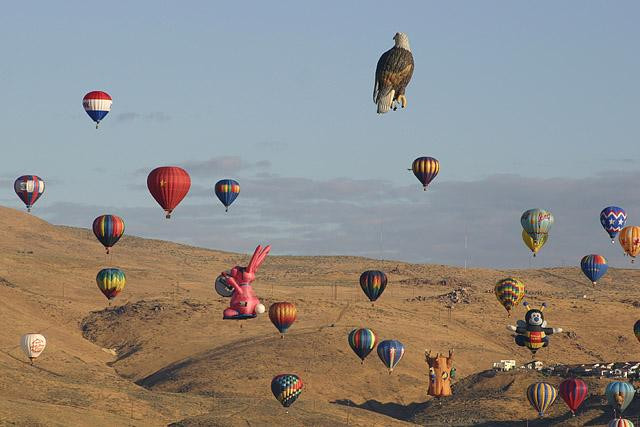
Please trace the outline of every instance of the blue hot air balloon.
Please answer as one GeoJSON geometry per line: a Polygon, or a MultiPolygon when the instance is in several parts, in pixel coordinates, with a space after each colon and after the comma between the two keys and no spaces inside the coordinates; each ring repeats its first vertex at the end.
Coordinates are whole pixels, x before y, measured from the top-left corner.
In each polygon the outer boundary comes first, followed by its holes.
{"type": "Polygon", "coordinates": [[[608,403],[621,414],[630,404],[635,394],[635,389],[630,383],[621,381],[616,381],[608,384],[605,391],[608,403]]]}
{"type": "Polygon", "coordinates": [[[390,375],[394,368],[399,362],[403,356],[405,350],[404,346],[400,341],[396,340],[386,340],[379,343],[377,347],[377,352],[379,357],[385,365],[389,370],[390,375]]]}
{"type": "Polygon", "coordinates": [[[583,272],[588,279],[594,284],[607,272],[608,266],[606,259],[602,255],[592,254],[583,257],[581,261],[581,268],[583,272]]]}
{"type": "Polygon", "coordinates": [[[360,329],[355,329],[350,332],[348,336],[348,341],[350,346],[363,363],[364,360],[375,347],[376,343],[376,337],[373,331],[367,328],[362,328],[360,329]]]}
{"type": "Polygon", "coordinates": [[[240,186],[238,182],[234,180],[230,179],[225,179],[218,181],[215,185],[215,194],[225,207],[225,211],[228,211],[228,207],[233,203],[239,194],[240,190],[240,186]]]}
{"type": "Polygon", "coordinates": [[[627,216],[625,211],[622,208],[614,206],[610,206],[605,208],[601,211],[600,217],[600,221],[602,225],[605,230],[609,235],[612,240],[612,243],[615,243],[615,238],[618,233],[624,228],[626,221],[627,216]]]}

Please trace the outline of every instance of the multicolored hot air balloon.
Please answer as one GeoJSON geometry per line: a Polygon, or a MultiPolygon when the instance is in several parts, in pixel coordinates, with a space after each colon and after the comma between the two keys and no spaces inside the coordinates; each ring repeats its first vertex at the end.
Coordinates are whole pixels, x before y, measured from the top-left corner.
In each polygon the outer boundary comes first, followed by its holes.
{"type": "Polygon", "coordinates": [[[588,394],[588,389],[587,385],[583,380],[575,378],[569,378],[561,382],[559,386],[559,393],[572,413],[575,417],[575,412],[580,406],[586,398],[588,394]]]}
{"type": "Polygon", "coordinates": [[[297,317],[297,308],[293,303],[287,302],[276,302],[269,307],[269,317],[271,321],[281,334],[281,338],[284,338],[284,334],[295,321],[297,317]]]}
{"type": "Polygon", "coordinates": [[[240,186],[238,182],[234,180],[230,179],[225,179],[218,181],[215,185],[215,194],[225,207],[225,212],[227,212],[229,207],[235,200],[238,196],[240,191],[240,186]]]}
{"type": "Polygon", "coordinates": [[[94,219],[92,227],[95,236],[105,248],[108,255],[110,252],[110,248],[115,245],[122,236],[125,230],[125,225],[123,219],[115,215],[107,214],[105,215],[101,215],[94,219]]]}
{"type": "Polygon", "coordinates": [[[33,363],[33,360],[39,356],[44,350],[46,346],[46,340],[44,336],[40,334],[34,333],[30,333],[22,336],[21,339],[21,347],[26,356],[30,359],[31,363],[33,363]]]}
{"type": "Polygon", "coordinates": [[[629,405],[633,399],[636,391],[630,383],[621,381],[616,381],[608,384],[606,388],[605,393],[609,405],[611,405],[618,413],[622,413],[629,405]]]}
{"type": "Polygon", "coordinates": [[[438,173],[440,168],[439,161],[432,157],[419,157],[413,161],[412,166],[412,170],[417,179],[421,182],[423,186],[423,190],[426,191],[427,187],[432,180],[436,177],[438,173]]]}
{"type": "Polygon", "coordinates": [[[610,421],[607,426],[610,427],[634,427],[634,425],[630,420],[622,418],[615,418],[610,421]]]}
{"type": "Polygon", "coordinates": [[[619,235],[619,241],[625,253],[632,258],[631,262],[633,263],[635,258],[640,252],[640,227],[636,226],[625,226],[621,231],[619,235]]]}
{"type": "Polygon", "coordinates": [[[189,174],[182,168],[174,166],[157,167],[149,173],[147,180],[147,185],[150,192],[154,198],[166,212],[166,218],[169,219],[173,210],[182,200],[186,195],[190,189],[191,181],[189,174]]]}
{"type": "Polygon", "coordinates": [[[550,228],[554,222],[554,218],[551,212],[541,209],[535,208],[537,209],[530,209],[524,212],[521,217],[521,224],[523,228],[529,235],[532,238],[535,245],[541,244],[548,234],[550,228]]]}
{"type": "Polygon", "coordinates": [[[377,347],[377,353],[380,359],[385,365],[388,369],[390,375],[394,368],[399,362],[403,356],[405,351],[404,345],[400,341],[396,340],[386,340],[379,343],[377,347]]]}
{"type": "Polygon", "coordinates": [[[528,233],[523,229],[522,232],[522,239],[525,245],[530,249],[533,254],[535,258],[538,252],[544,245],[547,241],[548,237],[548,234],[543,235],[540,241],[536,243],[528,233]]]}
{"type": "Polygon", "coordinates": [[[557,396],[558,392],[556,388],[550,384],[543,382],[539,382],[530,385],[527,389],[527,397],[530,404],[538,413],[540,417],[544,417],[544,412],[553,404],[557,396]]]}
{"type": "Polygon", "coordinates": [[[365,294],[370,300],[372,302],[376,301],[380,297],[384,291],[387,285],[387,277],[385,273],[381,271],[373,270],[369,270],[362,273],[359,280],[361,288],[365,294]]]}
{"type": "Polygon", "coordinates": [[[14,183],[14,190],[18,196],[25,204],[28,212],[31,212],[31,208],[34,204],[44,192],[45,187],[45,183],[42,179],[35,175],[24,175],[17,178],[14,183]]]}
{"type": "Polygon", "coordinates": [[[634,334],[639,342],[640,342],[640,320],[636,321],[633,328],[634,332],[634,334]]]}
{"type": "Polygon", "coordinates": [[[602,225],[605,230],[609,235],[612,240],[612,243],[615,243],[615,238],[618,233],[624,228],[626,221],[627,217],[626,212],[622,208],[614,206],[610,206],[603,209],[600,214],[600,221],[602,225]]]}
{"type": "Polygon", "coordinates": [[[294,374],[281,374],[273,377],[271,384],[271,390],[276,399],[281,403],[283,407],[288,407],[295,402],[302,392],[303,384],[300,378],[294,374]]]}
{"type": "Polygon", "coordinates": [[[96,124],[96,128],[97,130],[101,120],[110,112],[112,104],[112,98],[106,92],[100,91],[93,91],[86,94],[83,99],[83,106],[86,112],[96,124]]]}
{"type": "Polygon", "coordinates": [[[523,282],[514,278],[506,278],[498,281],[494,287],[495,294],[498,300],[505,308],[510,317],[510,311],[521,302],[525,295],[525,286],[523,282]]]}
{"type": "Polygon", "coordinates": [[[608,266],[606,259],[602,255],[592,254],[583,257],[581,261],[581,267],[582,271],[589,280],[595,285],[600,278],[607,272],[608,266]]]}
{"type": "Polygon", "coordinates": [[[365,359],[376,346],[377,338],[372,330],[367,328],[361,328],[359,329],[355,329],[350,332],[348,336],[348,342],[351,348],[354,352],[361,360],[361,364],[363,364],[365,359]]]}
{"type": "Polygon", "coordinates": [[[111,300],[121,293],[125,286],[126,282],[126,277],[124,272],[117,268],[106,268],[99,271],[96,277],[96,283],[101,291],[109,301],[111,300]]]}

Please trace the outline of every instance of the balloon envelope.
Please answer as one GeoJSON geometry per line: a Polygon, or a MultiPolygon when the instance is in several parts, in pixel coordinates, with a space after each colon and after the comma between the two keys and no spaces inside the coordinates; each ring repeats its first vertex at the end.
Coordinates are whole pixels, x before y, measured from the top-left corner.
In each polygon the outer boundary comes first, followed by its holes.
{"type": "Polygon", "coordinates": [[[293,303],[287,302],[276,302],[269,307],[269,317],[271,321],[281,334],[284,334],[295,321],[297,317],[297,308],[293,303]]]}
{"type": "Polygon", "coordinates": [[[21,339],[21,347],[23,351],[28,358],[32,360],[38,357],[44,350],[46,346],[46,340],[44,336],[40,334],[34,333],[30,333],[22,336],[21,339]]]}
{"type": "Polygon", "coordinates": [[[603,256],[595,254],[591,254],[583,257],[581,261],[581,267],[582,271],[589,280],[594,284],[607,272],[608,267],[607,260],[603,256]]]}
{"type": "Polygon", "coordinates": [[[380,359],[385,365],[389,370],[389,372],[392,372],[394,368],[399,362],[403,356],[405,350],[404,346],[400,341],[394,340],[386,340],[379,343],[377,347],[377,353],[380,359]]]}
{"type": "Polygon", "coordinates": [[[634,427],[634,425],[630,420],[622,418],[615,418],[617,419],[613,419],[608,423],[607,427],[634,427]]]}
{"type": "Polygon", "coordinates": [[[106,250],[107,255],[111,247],[116,244],[123,234],[125,229],[124,221],[119,216],[107,214],[108,215],[101,215],[94,219],[92,227],[94,234],[98,240],[102,243],[106,250]]]}
{"type": "Polygon", "coordinates": [[[634,334],[638,340],[639,342],[640,340],[640,320],[639,320],[637,321],[636,321],[633,328],[634,330],[634,334]]]}
{"type": "Polygon", "coordinates": [[[358,357],[363,361],[371,352],[375,348],[377,339],[373,331],[367,328],[361,328],[359,329],[355,329],[350,332],[348,336],[348,342],[351,348],[358,357]]]}
{"type": "Polygon", "coordinates": [[[536,208],[537,209],[531,209],[524,212],[521,217],[521,224],[523,228],[531,237],[535,244],[540,244],[554,222],[554,217],[550,212],[545,210],[536,208]]]}
{"type": "Polygon", "coordinates": [[[412,170],[417,179],[421,182],[425,190],[431,181],[436,177],[438,173],[440,168],[439,161],[432,157],[419,157],[413,161],[412,166],[412,170]]]}
{"type": "Polygon", "coordinates": [[[588,388],[586,383],[580,379],[574,378],[569,378],[561,382],[559,386],[559,393],[573,414],[578,409],[588,395],[588,388]]]}
{"type": "Polygon", "coordinates": [[[114,298],[121,293],[125,286],[126,282],[126,277],[124,272],[117,268],[107,268],[99,271],[96,277],[96,283],[103,294],[110,300],[114,298]]]}
{"type": "Polygon", "coordinates": [[[215,194],[225,207],[227,211],[228,208],[235,200],[239,194],[240,190],[239,182],[229,179],[224,179],[219,181],[215,185],[215,194]]]}
{"type": "Polygon", "coordinates": [[[14,191],[26,206],[28,212],[30,212],[31,208],[44,192],[45,187],[45,183],[42,179],[35,175],[24,175],[17,178],[14,182],[14,191]]]}
{"type": "Polygon", "coordinates": [[[95,123],[96,123],[96,129],[101,120],[110,112],[112,104],[112,98],[106,92],[100,91],[93,91],[86,94],[83,99],[83,106],[86,112],[95,123]]]}
{"type": "Polygon", "coordinates": [[[514,278],[506,278],[498,281],[496,284],[494,290],[496,297],[506,310],[509,315],[511,310],[521,302],[525,295],[525,286],[523,282],[514,278]]]}
{"type": "Polygon", "coordinates": [[[387,277],[385,273],[381,271],[374,270],[370,270],[362,273],[359,280],[361,288],[365,294],[372,302],[377,300],[380,297],[387,285],[387,277]]]}
{"type": "Polygon", "coordinates": [[[606,388],[605,393],[609,405],[621,412],[623,412],[630,404],[635,394],[635,389],[630,383],[621,381],[616,381],[608,384],[606,388]]]}
{"type": "Polygon", "coordinates": [[[191,182],[189,174],[183,168],[172,166],[167,166],[163,167],[159,167],[150,172],[147,179],[147,185],[150,192],[159,205],[166,211],[166,218],[170,218],[171,213],[187,194],[190,188],[191,182]]]}
{"type": "Polygon", "coordinates": [[[274,396],[284,407],[288,407],[295,402],[302,392],[303,384],[300,378],[294,374],[281,374],[273,377],[271,384],[271,390],[274,396]]]}
{"type": "Polygon", "coordinates": [[[620,232],[619,237],[619,241],[625,253],[634,258],[640,253],[640,227],[636,226],[625,226],[620,232]]]}
{"type": "Polygon", "coordinates": [[[627,216],[625,211],[622,208],[614,206],[610,206],[605,208],[601,212],[600,217],[600,221],[602,225],[605,230],[609,235],[613,242],[617,234],[624,228],[626,221],[627,216]]]}
{"type": "Polygon", "coordinates": [[[543,382],[539,382],[530,385],[527,389],[527,398],[530,404],[538,413],[540,417],[544,417],[544,412],[552,405],[556,398],[558,393],[555,387],[550,384],[543,382]]]}
{"type": "Polygon", "coordinates": [[[541,241],[535,242],[531,236],[523,229],[522,232],[522,239],[524,243],[531,251],[535,257],[538,252],[544,245],[547,241],[548,237],[548,233],[541,236],[541,241]]]}

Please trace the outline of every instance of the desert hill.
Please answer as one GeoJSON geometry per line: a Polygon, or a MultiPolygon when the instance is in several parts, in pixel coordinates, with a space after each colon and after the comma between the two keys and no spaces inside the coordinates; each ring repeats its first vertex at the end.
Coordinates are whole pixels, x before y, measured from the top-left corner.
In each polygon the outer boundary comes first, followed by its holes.
{"type": "MultiPolygon", "coordinates": [[[[0,321],[0,423],[27,425],[116,425],[406,425],[413,423],[427,425],[514,425],[535,417],[522,391],[540,375],[529,372],[496,374],[483,372],[499,359],[516,359],[519,364],[532,360],[528,350],[516,346],[506,326],[525,316],[521,306],[510,319],[493,294],[493,284],[499,279],[513,274],[525,281],[531,305],[548,304],[545,314],[550,326],[565,328],[565,332],[551,337],[551,346],[540,351],[537,358],[548,364],[627,360],[636,359],[640,346],[631,330],[640,313],[637,285],[640,275],[635,269],[611,269],[596,287],[589,283],[577,267],[505,271],[411,264],[350,257],[301,257],[269,256],[259,272],[254,288],[264,304],[286,300],[298,305],[298,320],[282,340],[266,315],[243,322],[221,320],[229,300],[215,294],[211,286],[219,272],[248,261],[253,246],[240,255],[124,235],[108,257],[90,230],[51,225],[33,216],[12,209],[0,208],[0,321]],[[355,327],[371,327],[380,339],[398,339],[405,344],[406,354],[391,376],[373,352],[362,366],[348,346],[345,336],[355,327]],[[425,395],[428,376],[423,351],[444,352],[453,347],[458,380],[453,397],[435,403],[425,395]],[[268,385],[273,376],[283,372],[298,373],[306,386],[300,399],[286,412],[272,396],[268,385]],[[94,283],[97,270],[109,266],[121,267],[127,274],[127,288],[109,307],[94,283]],[[372,306],[359,289],[358,278],[363,269],[386,270],[390,282],[383,296],[372,306]],[[28,331],[45,334],[49,346],[32,367],[18,348],[19,337],[28,331]]],[[[575,421],[565,419],[566,408],[560,400],[551,408],[547,422],[598,425],[608,421],[610,411],[599,401],[607,381],[593,380],[590,384],[593,395],[575,421]]],[[[640,413],[635,403],[626,411],[634,417],[640,413]]]]}

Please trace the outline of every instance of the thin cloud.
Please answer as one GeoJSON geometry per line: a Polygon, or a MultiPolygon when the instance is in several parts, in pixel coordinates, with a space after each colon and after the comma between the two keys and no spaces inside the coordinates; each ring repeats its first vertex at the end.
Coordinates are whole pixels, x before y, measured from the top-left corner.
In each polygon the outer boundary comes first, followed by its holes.
{"type": "MultiPolygon", "coordinates": [[[[578,265],[581,256],[590,253],[602,253],[612,266],[627,266],[618,245],[612,245],[599,223],[599,212],[605,205],[614,204],[625,207],[631,224],[640,223],[640,195],[632,191],[640,177],[640,172],[615,172],[580,179],[560,178],[529,178],[516,175],[493,175],[477,181],[435,181],[425,193],[418,184],[400,186],[386,181],[349,179],[315,180],[300,178],[271,176],[268,180],[256,178],[243,179],[241,193],[227,214],[208,188],[195,188],[176,210],[172,218],[172,227],[167,227],[160,209],[150,197],[144,207],[121,209],[129,233],[145,237],[170,240],[228,251],[245,252],[259,242],[272,244],[275,254],[311,255],[343,254],[411,261],[458,265],[497,267],[527,267],[532,257],[521,241],[520,214],[527,209],[537,207],[551,209],[556,219],[549,240],[535,261],[535,266],[578,265]]],[[[58,223],[87,226],[87,217],[105,209],[68,204],[55,204],[47,209],[46,218],[58,223]]]]}
{"type": "Polygon", "coordinates": [[[160,123],[168,122],[172,118],[169,114],[162,112],[152,112],[143,114],[134,112],[126,112],[120,113],[115,115],[115,120],[120,123],[126,123],[136,121],[142,121],[160,123]]]}

